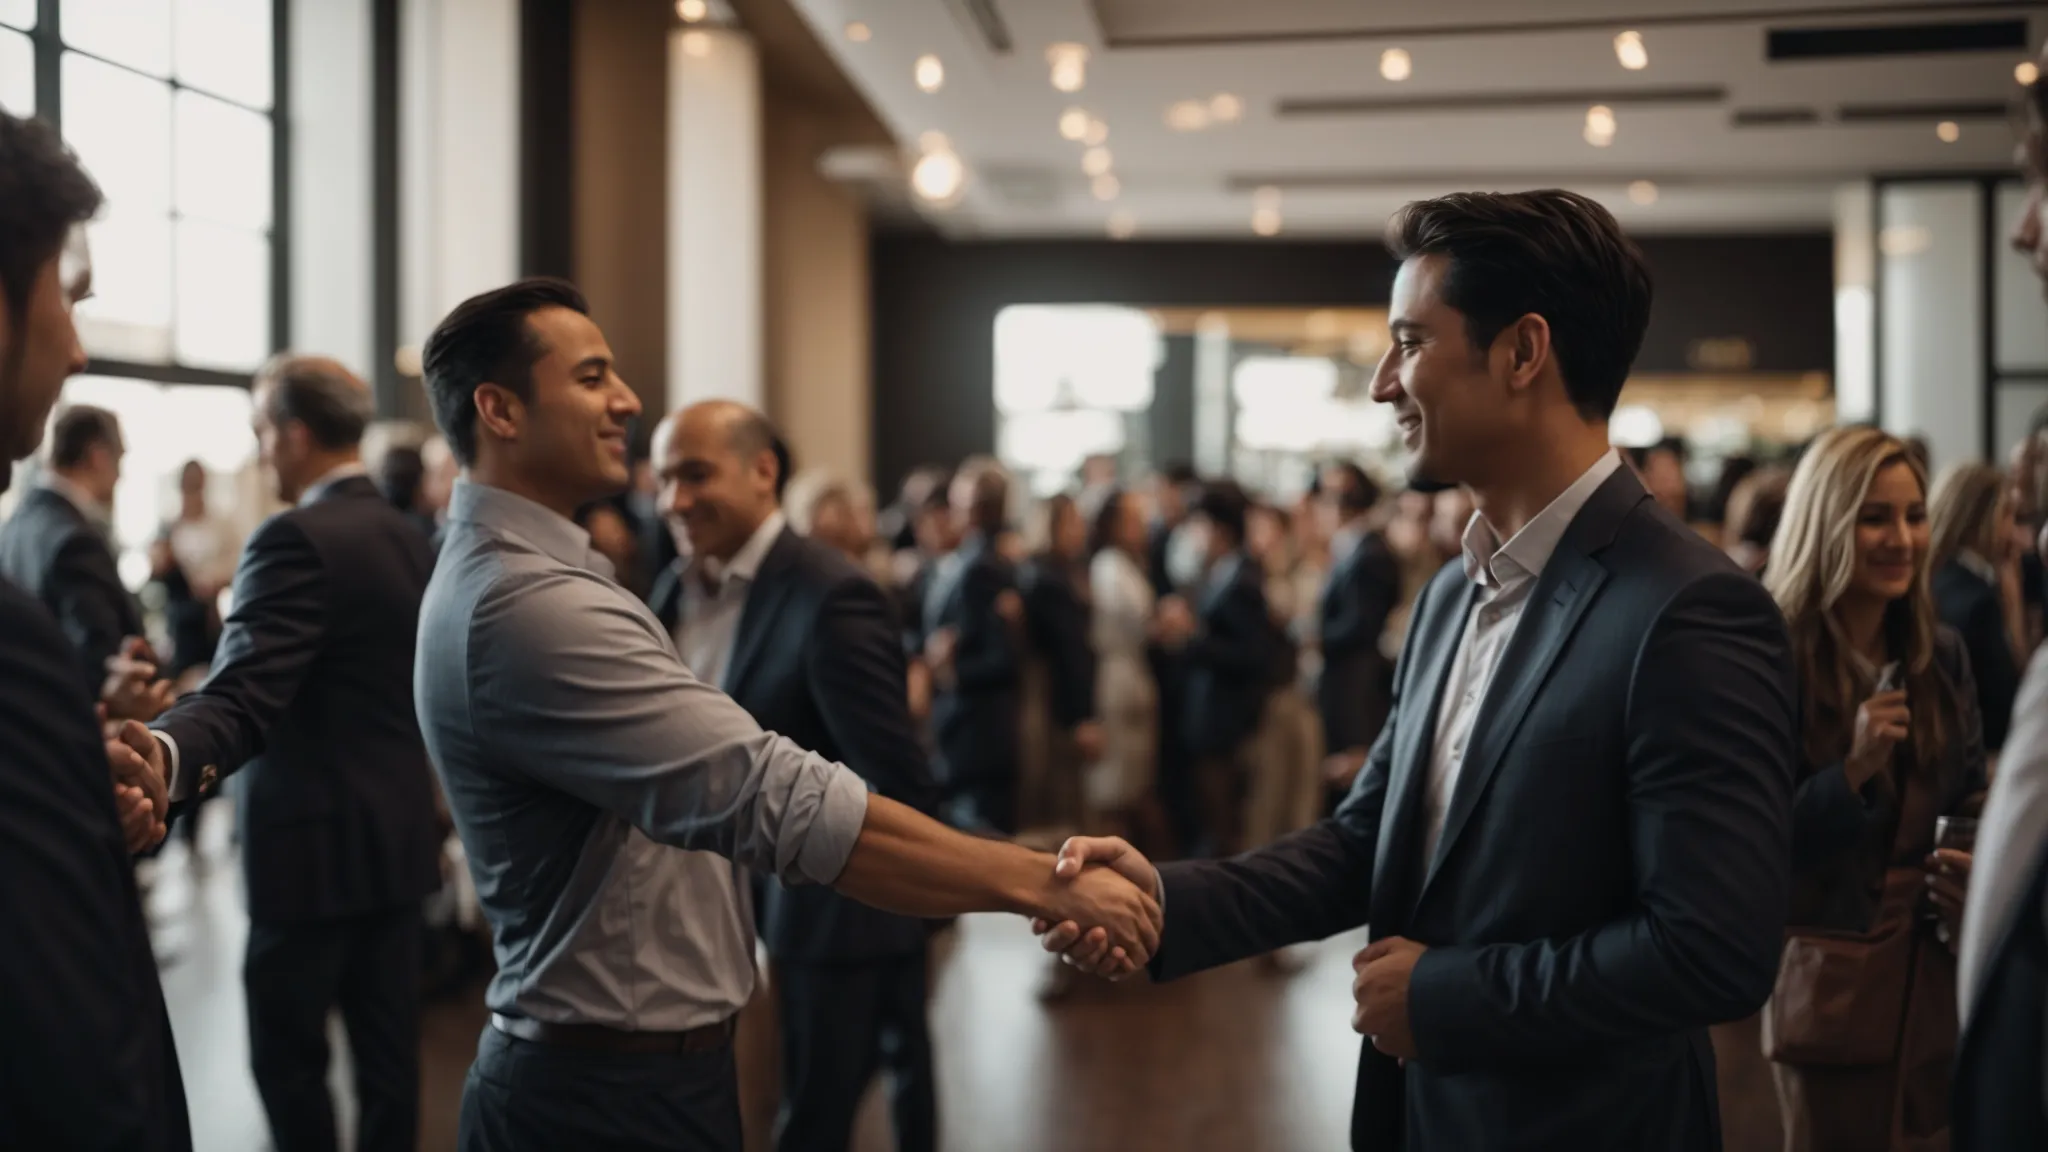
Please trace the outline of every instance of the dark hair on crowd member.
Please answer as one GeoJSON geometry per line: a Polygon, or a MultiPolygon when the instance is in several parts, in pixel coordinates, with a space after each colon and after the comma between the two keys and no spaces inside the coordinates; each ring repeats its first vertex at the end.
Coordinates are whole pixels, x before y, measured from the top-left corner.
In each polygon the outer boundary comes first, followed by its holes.
{"type": "Polygon", "coordinates": [[[329,358],[279,352],[257,370],[255,384],[266,391],[267,413],[275,425],[296,422],[305,427],[314,444],[327,451],[358,446],[374,415],[373,401],[366,384],[338,362],[329,358]]]}
{"type": "Polygon", "coordinates": [[[484,383],[495,383],[527,402],[533,397],[532,365],[547,353],[527,321],[533,313],[558,306],[588,316],[588,301],[574,285],[553,277],[533,277],[475,296],[460,304],[444,318],[427,340],[422,357],[423,377],[437,424],[456,459],[466,467],[475,463],[476,443],[475,390],[484,383]]]}
{"type": "Polygon", "coordinates": [[[1193,513],[1230,532],[1234,543],[1241,545],[1246,537],[1250,501],[1242,487],[1232,480],[1217,480],[1205,484],[1192,509],[1193,513]]]}
{"type": "Polygon", "coordinates": [[[1173,486],[1186,486],[1200,483],[1200,477],[1193,465],[1184,461],[1174,461],[1165,464],[1159,470],[1161,477],[1173,486]]]}
{"type": "MultiPolygon", "coordinates": [[[[62,250],[74,227],[91,220],[103,203],[102,193],[54,128],[47,123],[0,113],[0,290],[4,290],[10,330],[19,330],[25,321],[35,279],[48,262],[62,250]]],[[[25,353],[25,341],[14,340],[8,356],[15,362],[25,353]]],[[[1,367],[12,370],[13,363],[1,367]]]]}
{"type": "MultiPolygon", "coordinates": [[[[1346,477],[1343,489],[1336,495],[1339,510],[1353,515],[1370,510],[1380,501],[1382,494],[1378,486],[1360,465],[1348,460],[1332,461],[1325,467],[1346,477]]],[[[1318,481],[1322,470],[1318,470],[1318,481]]]]}
{"type": "Polygon", "coordinates": [[[1605,208],[1585,196],[1554,189],[1511,194],[1458,193],[1405,205],[1388,224],[1387,245],[1398,259],[1441,254],[1448,264],[1442,283],[1441,299],[1464,316],[1473,348],[1484,351],[1500,333],[1526,315],[1539,315],[1550,325],[1552,352],[1574,406],[1588,421],[1604,421],[1612,414],[1648,326],[1653,295],[1652,276],[1642,252],[1605,208]]]}
{"type": "Polygon", "coordinates": [[[424,479],[425,471],[423,457],[418,449],[404,446],[395,446],[386,450],[378,464],[377,486],[389,504],[402,511],[411,512],[416,508],[424,479]]]}
{"type": "Polygon", "coordinates": [[[123,442],[118,421],[113,413],[103,408],[81,404],[67,407],[55,418],[50,436],[49,465],[56,470],[67,470],[80,466],[95,446],[117,447],[123,442]]]}

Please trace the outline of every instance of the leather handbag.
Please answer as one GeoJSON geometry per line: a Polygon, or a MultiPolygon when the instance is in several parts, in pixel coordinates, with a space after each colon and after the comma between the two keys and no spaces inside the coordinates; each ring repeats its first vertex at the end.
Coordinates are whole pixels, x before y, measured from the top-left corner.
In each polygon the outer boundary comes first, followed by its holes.
{"type": "Polygon", "coordinates": [[[1920,901],[1925,886],[1924,871],[1905,866],[1886,870],[1882,897],[1869,929],[1863,932],[1803,929],[1788,931],[1774,990],[1762,1014],[1763,1053],[1775,1062],[1798,1065],[1841,1066],[1879,1065],[1891,1062],[1898,1053],[1912,971],[1920,901]]]}

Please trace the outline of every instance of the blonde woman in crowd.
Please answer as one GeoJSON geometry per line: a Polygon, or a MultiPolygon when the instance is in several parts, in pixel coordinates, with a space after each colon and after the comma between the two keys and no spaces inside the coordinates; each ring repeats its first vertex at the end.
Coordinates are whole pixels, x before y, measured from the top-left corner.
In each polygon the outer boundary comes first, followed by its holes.
{"type": "Polygon", "coordinates": [[[1873,1152],[1947,1148],[1949,1075],[1958,1035],[1954,953],[1971,858],[1966,850],[1936,849],[1941,819],[1973,813],[1984,785],[1985,762],[1975,690],[1960,640],[1936,620],[1928,590],[1929,533],[1924,472],[1904,443],[1873,428],[1832,429],[1810,446],[1792,479],[1764,581],[1786,615],[1802,692],[1802,760],[1795,795],[1791,924],[1776,987],[1764,1014],[1764,1051],[1775,1064],[1787,1152],[1873,1152]]]}
{"type": "Polygon", "coordinates": [[[1931,556],[1932,587],[1939,618],[1961,636],[1976,683],[1986,748],[1994,754],[2003,746],[2011,721],[2022,667],[2032,648],[2025,640],[2026,620],[2021,588],[2021,546],[2011,486],[2001,468],[1972,463],[1951,468],[1936,486],[1930,510],[1932,529],[1931,556]]]}

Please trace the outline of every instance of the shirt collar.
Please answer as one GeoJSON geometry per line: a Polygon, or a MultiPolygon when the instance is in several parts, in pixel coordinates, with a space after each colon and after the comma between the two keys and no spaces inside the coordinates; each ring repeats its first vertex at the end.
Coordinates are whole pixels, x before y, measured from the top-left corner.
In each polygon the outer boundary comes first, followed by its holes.
{"type": "Polygon", "coordinates": [[[610,563],[591,549],[589,533],[567,518],[511,491],[466,479],[457,479],[450,498],[448,521],[471,523],[513,535],[560,563],[610,576],[610,563]]]}
{"type": "Polygon", "coordinates": [[[1350,557],[1362,544],[1368,534],[1368,527],[1360,521],[1342,526],[1332,533],[1330,543],[1330,551],[1332,566],[1342,563],[1350,557]]]}
{"type": "Polygon", "coordinates": [[[325,496],[333,486],[345,480],[368,475],[367,467],[358,459],[337,466],[317,479],[303,491],[297,506],[302,508],[309,506],[325,496]]]}
{"type": "Polygon", "coordinates": [[[1481,514],[1476,511],[1468,522],[1463,538],[1463,561],[1467,577],[1486,587],[1507,587],[1539,576],[1569,527],[1597,489],[1621,467],[1620,453],[1612,448],[1504,544],[1481,514]]]}
{"type": "Polygon", "coordinates": [[[109,519],[109,510],[79,485],[62,475],[53,471],[45,474],[40,481],[42,486],[63,498],[89,520],[96,522],[104,522],[109,519]]]}
{"type": "Polygon", "coordinates": [[[1226,588],[1235,580],[1246,558],[1246,554],[1241,550],[1230,553],[1217,562],[1211,570],[1205,584],[1206,589],[1213,592],[1226,588]]]}
{"type": "Polygon", "coordinates": [[[778,508],[770,514],[729,562],[719,565],[710,557],[703,557],[693,561],[690,567],[701,577],[716,577],[721,583],[735,579],[749,584],[755,579],[761,563],[786,525],[786,518],[778,508]]]}

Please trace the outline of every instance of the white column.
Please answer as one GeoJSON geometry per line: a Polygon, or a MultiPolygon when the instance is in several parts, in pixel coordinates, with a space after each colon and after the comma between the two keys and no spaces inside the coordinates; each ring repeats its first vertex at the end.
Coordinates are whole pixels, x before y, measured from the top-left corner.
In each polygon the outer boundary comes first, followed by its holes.
{"type": "Polygon", "coordinates": [[[1876,410],[1874,288],[1876,280],[1875,189],[1869,182],[1846,185],[1836,191],[1834,209],[1834,240],[1835,392],[1837,420],[1845,423],[1871,420],[1876,410]]]}
{"type": "Polygon", "coordinates": [[[400,343],[417,347],[448,310],[468,296],[512,282],[518,275],[519,151],[519,14],[517,0],[403,0],[400,42],[400,343]]]}
{"type": "Polygon", "coordinates": [[[1884,427],[1895,434],[1925,436],[1937,471],[1982,457],[1984,421],[1984,288],[1982,193],[1973,181],[1894,184],[1879,190],[1879,309],[1881,414],[1884,427]]]}
{"type": "Polygon", "coordinates": [[[668,398],[670,410],[707,398],[727,398],[763,408],[762,170],[761,99],[758,59],[750,38],[734,29],[675,29],[669,35],[668,130],[668,398]]]}
{"type": "Polygon", "coordinates": [[[1193,444],[1194,466],[1205,477],[1230,476],[1233,463],[1232,408],[1230,390],[1232,365],[1230,328],[1227,321],[1219,314],[1204,315],[1198,322],[1195,337],[1193,387],[1193,444]]]}
{"type": "Polygon", "coordinates": [[[291,347],[333,357],[366,379],[373,375],[375,351],[373,330],[372,41],[370,0],[289,0],[290,108],[290,256],[291,347]]]}

